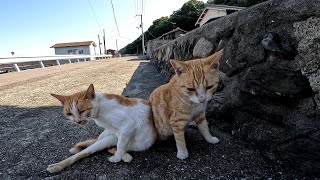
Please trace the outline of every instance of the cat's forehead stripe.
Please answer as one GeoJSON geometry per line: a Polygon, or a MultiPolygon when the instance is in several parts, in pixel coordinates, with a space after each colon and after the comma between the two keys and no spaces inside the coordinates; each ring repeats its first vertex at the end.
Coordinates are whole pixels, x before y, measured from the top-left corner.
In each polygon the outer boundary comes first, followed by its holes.
{"type": "Polygon", "coordinates": [[[204,64],[200,61],[196,61],[194,62],[193,63],[193,68],[192,66],[193,70],[192,72],[193,76],[193,80],[195,81],[195,85],[199,85],[199,84],[204,82],[204,70],[203,66],[204,64]]]}

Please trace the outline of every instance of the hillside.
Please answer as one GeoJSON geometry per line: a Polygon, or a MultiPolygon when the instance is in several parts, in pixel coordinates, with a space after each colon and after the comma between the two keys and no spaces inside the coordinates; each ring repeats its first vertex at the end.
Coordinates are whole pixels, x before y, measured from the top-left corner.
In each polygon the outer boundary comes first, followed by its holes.
{"type": "MultiPolygon", "coordinates": [[[[194,25],[201,14],[205,6],[205,5],[202,1],[194,0],[190,0],[184,4],[179,10],[173,12],[169,17],[165,16],[155,20],[151,26],[145,31],[144,36],[146,42],[160,36],[165,33],[170,31],[178,27],[184,30],[190,31],[198,27],[194,25]]],[[[237,6],[243,6],[247,7],[267,0],[214,0],[212,1],[208,1],[208,4],[221,4],[237,6]]],[[[142,39],[141,34],[138,38],[120,50],[120,54],[138,54],[142,53],[142,39]]]]}

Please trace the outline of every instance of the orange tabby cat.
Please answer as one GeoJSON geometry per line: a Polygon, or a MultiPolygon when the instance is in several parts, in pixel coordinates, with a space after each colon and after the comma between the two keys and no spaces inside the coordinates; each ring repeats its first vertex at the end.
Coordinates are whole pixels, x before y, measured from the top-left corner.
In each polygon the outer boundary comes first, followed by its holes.
{"type": "Polygon", "coordinates": [[[198,59],[186,61],[169,60],[176,73],[170,81],[170,82],[159,87],[152,92],[149,99],[152,108],[155,126],[161,138],[169,136],[173,134],[175,138],[177,149],[177,157],[180,159],[184,159],[188,157],[188,152],[185,141],[184,130],[188,123],[193,120],[195,121],[201,133],[207,142],[214,144],[219,142],[218,138],[214,137],[210,134],[207,121],[205,117],[205,112],[207,103],[212,97],[218,86],[219,78],[219,63],[217,60],[220,56],[223,50],[221,50],[205,59],[198,59]]]}

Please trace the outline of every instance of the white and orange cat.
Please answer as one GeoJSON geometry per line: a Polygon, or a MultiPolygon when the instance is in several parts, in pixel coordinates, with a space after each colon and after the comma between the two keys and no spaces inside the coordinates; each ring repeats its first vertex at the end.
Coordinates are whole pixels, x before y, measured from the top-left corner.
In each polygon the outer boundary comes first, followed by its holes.
{"type": "Polygon", "coordinates": [[[209,133],[208,123],[205,116],[205,112],[208,101],[211,99],[218,86],[219,78],[219,63],[217,59],[219,58],[223,50],[221,50],[205,59],[198,59],[187,61],[183,61],[171,60],[170,62],[176,73],[170,81],[170,82],[155,89],[150,96],[149,101],[151,104],[154,119],[155,127],[159,135],[162,139],[173,134],[176,142],[177,152],[177,157],[180,159],[184,159],[188,157],[188,151],[186,147],[185,136],[184,134],[185,128],[192,120],[194,120],[203,136],[207,142],[214,144],[218,143],[219,141],[218,137],[214,137],[209,133]]]}
{"type": "Polygon", "coordinates": [[[147,149],[152,146],[155,141],[157,136],[152,117],[152,113],[149,102],[145,100],[133,98],[127,98],[123,96],[113,94],[95,93],[92,83],[86,91],[80,92],[67,96],[52,94],[51,95],[55,97],[61,102],[64,107],[64,114],[71,121],[81,125],[85,124],[90,120],[94,120],[97,125],[102,127],[105,129],[97,139],[93,139],[78,143],[72,148],[69,151],[75,155],[57,163],[49,165],[47,169],[51,173],[60,171],[75,162],[96,152],[116,145],[116,149],[110,149],[113,156],[109,157],[109,162],[118,162],[122,160],[129,163],[133,158],[126,152],[131,151],[142,151],[147,149]]]}

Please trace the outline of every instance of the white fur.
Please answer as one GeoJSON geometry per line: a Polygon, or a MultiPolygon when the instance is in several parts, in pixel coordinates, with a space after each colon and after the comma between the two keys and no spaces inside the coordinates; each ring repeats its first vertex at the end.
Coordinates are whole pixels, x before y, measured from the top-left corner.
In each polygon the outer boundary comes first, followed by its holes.
{"type": "Polygon", "coordinates": [[[142,151],[147,149],[154,143],[155,139],[153,136],[153,129],[148,126],[148,118],[150,110],[149,106],[141,102],[133,106],[124,106],[120,104],[114,99],[107,99],[104,94],[100,93],[96,93],[96,97],[91,101],[93,107],[91,111],[92,117],[89,118],[93,119],[97,125],[102,127],[108,132],[118,138],[117,144],[117,150],[114,156],[113,156],[108,159],[112,162],[117,162],[121,160],[122,156],[126,154],[127,151],[142,151]]]}
{"type": "MultiPolygon", "coordinates": [[[[71,111],[74,117],[74,121],[81,120],[85,120],[86,121],[90,119],[94,120],[97,125],[105,129],[99,136],[96,142],[85,149],[63,161],[48,166],[47,170],[52,173],[57,172],[79,160],[79,157],[82,158],[96,152],[116,145],[117,149],[114,155],[109,158],[109,162],[118,162],[122,160],[129,163],[133,158],[126,151],[142,151],[148,149],[153,144],[156,139],[153,127],[148,123],[148,119],[150,111],[150,106],[144,104],[141,99],[135,106],[125,106],[120,104],[114,99],[107,99],[105,95],[97,92],[95,98],[91,102],[93,106],[90,112],[91,117],[84,117],[84,115],[80,115],[74,102],[72,106],[71,111]]],[[[67,117],[71,120],[73,118],[67,117]]]]}
{"type": "Polygon", "coordinates": [[[70,109],[70,112],[73,116],[73,120],[76,122],[80,121],[80,116],[78,110],[76,106],[76,102],[74,101],[73,100],[72,105],[70,109]]]}
{"type": "MultiPolygon", "coordinates": [[[[94,112],[91,118],[95,121],[98,126],[103,127],[107,131],[117,136],[119,140],[118,143],[123,139],[124,141],[128,141],[125,147],[124,151],[140,151],[145,150],[151,146],[154,142],[153,129],[149,127],[147,122],[150,110],[149,106],[141,102],[136,105],[132,106],[124,106],[120,104],[114,99],[107,99],[104,94],[100,93],[96,93],[96,98],[91,101],[93,107],[91,111],[94,112]]],[[[117,147],[117,151],[119,151],[119,147],[117,147]]]]}
{"type": "Polygon", "coordinates": [[[208,92],[205,87],[203,83],[200,83],[198,88],[196,89],[197,93],[197,95],[194,95],[190,96],[190,100],[194,103],[205,103],[209,101],[212,97],[212,93],[208,92]]]}
{"type": "Polygon", "coordinates": [[[215,144],[219,142],[219,139],[218,138],[211,135],[208,128],[208,123],[206,119],[204,120],[199,124],[198,123],[198,127],[201,133],[206,140],[206,141],[210,143],[215,144]]]}

